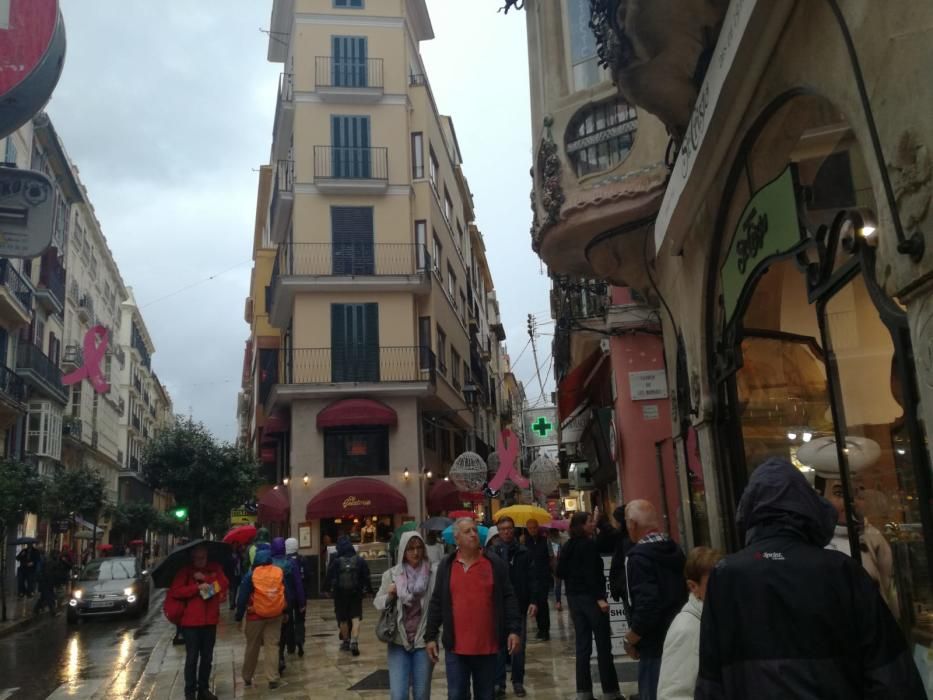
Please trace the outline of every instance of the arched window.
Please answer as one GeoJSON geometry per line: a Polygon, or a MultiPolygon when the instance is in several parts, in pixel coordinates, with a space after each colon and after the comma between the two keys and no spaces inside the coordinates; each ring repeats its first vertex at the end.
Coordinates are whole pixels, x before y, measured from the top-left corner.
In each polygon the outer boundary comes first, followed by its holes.
{"type": "Polygon", "coordinates": [[[637,127],[637,110],[620,97],[602,102],[588,105],[579,111],[571,120],[567,130],[565,141],[565,151],[579,177],[611,168],[625,160],[632,148],[637,127]]]}

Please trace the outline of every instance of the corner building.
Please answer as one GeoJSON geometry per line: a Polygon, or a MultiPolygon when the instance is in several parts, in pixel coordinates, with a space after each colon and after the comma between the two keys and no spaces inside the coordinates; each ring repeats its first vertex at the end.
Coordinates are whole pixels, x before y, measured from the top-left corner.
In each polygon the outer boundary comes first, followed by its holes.
{"type": "Polygon", "coordinates": [[[504,335],[466,178],[453,121],[438,113],[417,46],[434,35],[424,0],[276,0],[273,5],[268,59],[283,63],[269,168],[261,173],[257,207],[253,283],[245,314],[252,327],[244,365],[244,391],[240,399],[241,438],[261,456],[269,486],[260,494],[260,515],[289,512],[280,529],[298,536],[304,553],[317,554],[341,533],[380,540],[405,518],[419,519],[438,509],[432,499],[454,458],[464,450],[492,451],[504,411],[498,360],[504,335]]]}

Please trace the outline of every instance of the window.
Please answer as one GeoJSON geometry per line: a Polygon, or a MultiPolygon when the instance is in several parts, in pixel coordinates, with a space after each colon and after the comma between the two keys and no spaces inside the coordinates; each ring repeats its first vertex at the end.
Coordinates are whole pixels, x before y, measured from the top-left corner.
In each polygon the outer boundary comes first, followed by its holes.
{"type": "Polygon", "coordinates": [[[461,224],[459,220],[456,221],[457,241],[458,248],[461,252],[465,251],[465,243],[464,232],[461,224]]]}
{"type": "Polygon", "coordinates": [[[438,173],[439,167],[437,158],[432,147],[429,146],[430,169],[429,174],[431,183],[436,192],[438,185],[438,173]]]}
{"type": "Polygon", "coordinates": [[[456,299],[455,292],[457,285],[456,275],[451,265],[448,262],[447,269],[447,293],[453,305],[456,306],[456,299]]]}
{"type": "MultiPolygon", "coordinates": [[[[452,220],[452,216],[453,204],[446,186],[445,184],[444,191],[444,214],[447,221],[449,224],[452,220]]],[[[461,244],[461,241],[459,239],[457,242],[458,248],[461,244]]]]}
{"type": "Polygon", "coordinates": [[[437,431],[433,422],[427,418],[423,418],[423,425],[424,447],[432,451],[437,451],[437,431]]]}
{"type": "MultiPolygon", "coordinates": [[[[332,255],[331,272],[335,275],[375,275],[373,207],[331,207],[332,237],[332,255]]],[[[319,274],[319,270],[295,270],[299,273],[319,274]]]]}
{"type": "Polygon", "coordinates": [[[446,360],[447,358],[446,341],[447,343],[446,335],[440,326],[438,325],[436,330],[437,334],[437,355],[438,369],[442,374],[446,374],[447,370],[446,360]]]}
{"type": "Polygon", "coordinates": [[[384,426],[351,426],[353,427],[326,429],[324,433],[324,477],[329,478],[384,475],[389,473],[388,429],[384,426]]]}
{"type": "Polygon", "coordinates": [[[590,3],[586,0],[565,0],[569,37],[573,87],[576,92],[597,84],[607,79],[607,72],[599,66],[595,37],[589,24],[590,20],[590,3]]]}
{"type": "Polygon", "coordinates": [[[334,8],[362,9],[364,6],[364,0],[334,0],[334,8]]]}
{"type": "Polygon", "coordinates": [[[443,248],[436,233],[437,232],[432,232],[433,236],[433,268],[438,277],[441,278],[441,264],[443,248]]]}
{"type": "Polygon", "coordinates": [[[331,369],[333,382],[379,382],[379,374],[378,303],[365,303],[363,304],[331,304],[331,369]]]}
{"type": "Polygon", "coordinates": [[[368,116],[339,116],[333,115],[331,119],[332,145],[331,154],[331,169],[330,176],[334,178],[370,179],[372,171],[370,140],[370,121],[368,116]]]}
{"type": "Polygon", "coordinates": [[[422,220],[415,221],[415,235],[417,250],[417,262],[419,271],[423,271],[427,269],[426,250],[426,221],[422,220]]]}
{"type": "Polygon", "coordinates": [[[578,177],[608,169],[625,160],[632,149],[637,125],[637,110],[621,98],[615,98],[592,105],[588,105],[575,114],[568,126],[565,141],[565,149],[578,177]]]}
{"type": "Polygon", "coordinates": [[[461,287],[460,294],[460,304],[459,309],[461,313],[461,319],[466,315],[467,307],[466,299],[466,295],[463,289],[461,287]]]}
{"type": "Polygon", "coordinates": [[[27,439],[26,452],[59,460],[61,456],[62,410],[56,405],[46,401],[35,401],[29,403],[29,411],[27,427],[27,439]]]}
{"type": "Polygon", "coordinates": [[[430,335],[431,321],[430,317],[419,317],[419,323],[418,327],[419,331],[419,369],[431,369],[430,354],[430,335]]]}
{"type": "Polygon", "coordinates": [[[5,145],[5,154],[4,161],[8,164],[16,164],[17,150],[12,136],[8,136],[5,145]]]}
{"type": "Polygon", "coordinates": [[[459,354],[456,350],[451,349],[451,363],[450,367],[451,371],[451,381],[454,387],[459,390],[461,388],[460,379],[460,374],[461,358],[459,354]]]}
{"type": "Polygon", "coordinates": [[[412,162],[412,175],[413,179],[424,179],[424,164],[423,141],[423,134],[419,132],[411,134],[412,162]]]}
{"type": "Polygon", "coordinates": [[[332,41],[332,85],[336,87],[368,87],[368,46],[366,37],[350,36],[333,36],[332,41]]]}

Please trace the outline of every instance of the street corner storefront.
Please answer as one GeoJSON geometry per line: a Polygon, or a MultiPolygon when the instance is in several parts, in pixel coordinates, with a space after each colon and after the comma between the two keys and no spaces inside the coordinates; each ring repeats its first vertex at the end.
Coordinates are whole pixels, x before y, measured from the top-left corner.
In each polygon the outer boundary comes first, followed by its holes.
{"type": "Polygon", "coordinates": [[[882,227],[888,202],[872,185],[876,157],[859,143],[845,115],[823,96],[793,92],[772,103],[753,124],[732,164],[714,233],[707,300],[709,375],[714,383],[718,489],[731,547],[742,547],[735,532],[734,509],[753,469],[774,455],[790,460],[841,513],[832,547],[858,556],[913,644],[922,671],[933,646],[931,472],[925,427],[922,421],[914,352],[905,306],[884,292],[878,276],[891,262],[881,257],[880,237],[894,235],[882,227]]]}
{"type": "Polygon", "coordinates": [[[305,510],[305,522],[298,525],[300,548],[309,548],[319,557],[321,577],[326,570],[326,563],[335,550],[337,539],[342,536],[348,536],[361,556],[366,559],[372,574],[381,574],[389,565],[389,545],[393,531],[400,524],[404,516],[413,512],[405,495],[388,483],[375,478],[358,477],[342,479],[324,488],[308,501],[305,510]]]}

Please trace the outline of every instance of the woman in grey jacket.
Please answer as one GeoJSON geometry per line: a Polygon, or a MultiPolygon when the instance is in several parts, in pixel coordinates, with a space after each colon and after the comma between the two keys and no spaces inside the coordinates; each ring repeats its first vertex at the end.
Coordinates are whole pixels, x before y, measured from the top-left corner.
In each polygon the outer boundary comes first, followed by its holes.
{"type": "Polygon", "coordinates": [[[436,571],[428,559],[425,541],[418,532],[410,531],[402,535],[398,550],[403,553],[400,562],[383,574],[380,587],[374,601],[377,610],[384,610],[392,598],[397,599],[397,631],[395,640],[388,644],[387,655],[390,679],[390,700],[430,700],[430,689],[433,666],[426,652],[424,637],[428,614],[428,606],[434,587],[436,571]]]}

